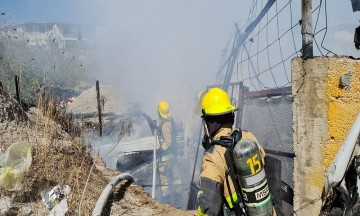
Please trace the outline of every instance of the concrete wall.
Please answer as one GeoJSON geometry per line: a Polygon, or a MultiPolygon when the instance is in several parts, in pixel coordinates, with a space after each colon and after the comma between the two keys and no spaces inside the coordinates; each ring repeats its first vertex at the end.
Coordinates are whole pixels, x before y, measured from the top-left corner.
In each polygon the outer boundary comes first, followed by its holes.
{"type": "Polygon", "coordinates": [[[294,149],[296,156],[294,163],[294,209],[297,215],[318,215],[321,205],[320,197],[324,183],[324,177],[326,172],[348,132],[360,109],[360,60],[354,60],[344,57],[319,57],[306,60],[299,58],[292,60],[292,89],[294,101],[293,104],[293,127],[294,133],[293,137],[294,149]]]}

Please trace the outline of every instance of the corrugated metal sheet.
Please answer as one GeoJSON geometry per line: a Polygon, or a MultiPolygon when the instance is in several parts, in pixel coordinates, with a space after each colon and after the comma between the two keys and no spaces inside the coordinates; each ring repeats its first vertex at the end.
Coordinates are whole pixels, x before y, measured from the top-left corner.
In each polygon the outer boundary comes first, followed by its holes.
{"type": "MultiPolygon", "coordinates": [[[[148,136],[150,137],[145,137],[132,140],[119,142],[118,144],[112,143],[101,145],[100,149],[101,149],[100,153],[103,152],[110,151],[113,153],[122,153],[138,151],[152,151],[154,146],[155,141],[155,137],[153,136],[148,136]]],[[[159,144],[157,144],[157,149],[159,148],[159,144]]]]}

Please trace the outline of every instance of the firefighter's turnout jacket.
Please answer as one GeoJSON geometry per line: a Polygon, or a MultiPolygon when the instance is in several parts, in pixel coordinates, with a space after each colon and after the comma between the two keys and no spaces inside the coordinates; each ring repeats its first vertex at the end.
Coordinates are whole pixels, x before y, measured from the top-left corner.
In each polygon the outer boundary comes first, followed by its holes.
{"type": "Polygon", "coordinates": [[[175,186],[181,184],[181,179],[177,171],[176,166],[176,160],[179,147],[180,148],[177,144],[176,139],[176,132],[175,123],[172,117],[165,119],[160,118],[159,123],[159,137],[160,149],[158,163],[158,168],[160,176],[160,188],[162,197],[166,197],[170,195],[176,195],[173,193],[176,193],[178,188],[175,186]],[[170,189],[168,185],[173,185],[170,189]]]}
{"type": "MultiPolygon", "coordinates": [[[[171,150],[170,147],[173,148],[175,144],[175,131],[174,124],[175,126],[174,120],[170,117],[171,118],[165,119],[160,118],[159,123],[159,139],[161,150],[164,152],[170,150],[171,150]]],[[[166,160],[168,160],[168,158],[163,158],[166,160]]]]}
{"type": "MultiPolygon", "coordinates": [[[[231,209],[233,208],[230,196],[232,196],[235,202],[237,201],[237,197],[234,186],[230,177],[229,181],[230,187],[232,194],[229,193],[228,186],[225,179],[225,174],[228,169],[225,158],[225,153],[227,148],[220,145],[211,145],[206,151],[203,158],[202,163],[202,168],[200,176],[200,185],[201,189],[198,195],[198,203],[199,205],[197,215],[199,216],[208,215],[212,216],[223,215],[224,209],[224,205],[231,209]]],[[[265,153],[263,148],[259,144],[257,140],[254,135],[250,132],[246,131],[242,131],[242,139],[250,139],[256,142],[258,145],[263,163],[264,161],[265,153]]],[[[226,126],[221,128],[214,137],[213,140],[218,140],[222,136],[230,136],[233,131],[230,124],[226,126]]]]}

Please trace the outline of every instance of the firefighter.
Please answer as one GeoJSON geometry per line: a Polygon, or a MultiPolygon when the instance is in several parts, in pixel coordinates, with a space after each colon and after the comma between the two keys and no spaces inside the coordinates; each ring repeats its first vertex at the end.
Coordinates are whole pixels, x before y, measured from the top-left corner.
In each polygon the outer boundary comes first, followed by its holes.
{"type": "Polygon", "coordinates": [[[180,151],[180,146],[177,145],[175,124],[170,107],[168,102],[161,100],[158,106],[159,123],[158,128],[158,138],[160,146],[158,162],[158,167],[159,173],[161,200],[163,202],[175,204],[178,196],[179,190],[179,185],[181,184],[181,180],[176,166],[177,160],[178,155],[180,151]]]}
{"type": "MultiPolygon", "coordinates": [[[[202,117],[205,133],[203,141],[203,145],[205,152],[202,162],[202,167],[200,177],[200,190],[198,194],[198,202],[199,206],[197,212],[197,216],[210,215],[243,215],[235,212],[236,211],[233,201],[237,201],[238,199],[232,179],[226,179],[226,174],[229,169],[225,156],[227,148],[221,145],[213,144],[215,142],[225,137],[229,137],[233,134],[234,114],[237,109],[235,106],[231,105],[230,100],[226,92],[219,88],[211,88],[204,96],[201,103],[202,105],[202,117]]],[[[241,132],[242,137],[241,140],[249,140],[255,142],[258,147],[262,164],[264,163],[265,152],[258,142],[254,135],[250,132],[246,131],[241,132]]],[[[272,211],[268,215],[274,215],[272,211]]]]}

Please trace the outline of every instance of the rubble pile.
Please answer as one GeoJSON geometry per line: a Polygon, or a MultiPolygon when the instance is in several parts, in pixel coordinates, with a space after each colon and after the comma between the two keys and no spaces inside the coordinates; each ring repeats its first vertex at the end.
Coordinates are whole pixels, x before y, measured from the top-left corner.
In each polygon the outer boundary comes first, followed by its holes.
{"type": "MultiPolygon", "coordinates": [[[[100,98],[102,102],[102,113],[112,113],[116,115],[120,115],[125,114],[128,110],[128,106],[125,102],[123,98],[118,94],[116,92],[112,87],[104,85],[100,85],[100,98]]],[[[98,114],[96,89],[97,88],[93,87],[86,90],[79,95],[74,102],[70,103],[67,108],[67,111],[76,114],[98,114]]]]}
{"type": "MultiPolygon", "coordinates": [[[[100,98],[101,104],[102,126],[103,136],[114,137],[113,140],[119,136],[120,131],[125,129],[129,130],[131,126],[131,121],[126,116],[129,106],[124,100],[116,91],[115,89],[109,86],[104,85],[100,85],[100,98]]],[[[86,90],[79,95],[73,102],[68,104],[66,108],[66,112],[71,114],[77,119],[79,124],[83,127],[87,134],[92,134],[91,137],[94,137],[93,132],[95,131],[99,131],[98,107],[96,87],[93,87],[86,90]]]]}

